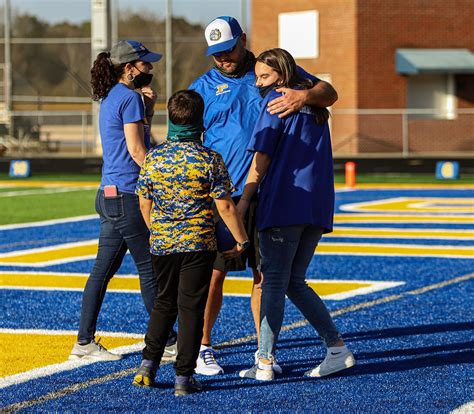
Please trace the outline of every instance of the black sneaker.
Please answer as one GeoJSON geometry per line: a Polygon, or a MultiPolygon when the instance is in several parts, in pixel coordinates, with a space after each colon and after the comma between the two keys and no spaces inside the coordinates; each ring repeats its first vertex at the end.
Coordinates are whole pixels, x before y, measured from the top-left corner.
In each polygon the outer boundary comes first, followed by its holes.
{"type": "Polygon", "coordinates": [[[153,387],[155,383],[156,372],[158,368],[158,364],[156,364],[150,360],[143,360],[140,367],[135,375],[133,380],[132,385],[142,387],[153,387]]]}
{"type": "Polygon", "coordinates": [[[184,396],[189,394],[196,393],[202,391],[202,384],[192,376],[190,376],[185,383],[181,383],[175,382],[175,390],[174,395],[177,396],[184,396]]]}

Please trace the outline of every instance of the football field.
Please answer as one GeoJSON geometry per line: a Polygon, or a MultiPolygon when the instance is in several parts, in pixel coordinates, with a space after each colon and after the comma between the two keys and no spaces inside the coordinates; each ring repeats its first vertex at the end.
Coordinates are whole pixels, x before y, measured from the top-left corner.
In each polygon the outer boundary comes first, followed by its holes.
{"type": "Polygon", "coordinates": [[[147,317],[140,295],[136,269],[129,255],[109,287],[98,322],[98,336],[107,348],[124,355],[122,361],[94,363],[67,360],[78,326],[82,292],[97,250],[98,218],[92,209],[97,183],[86,181],[10,181],[0,181],[0,206],[6,214],[0,226],[0,273],[2,300],[0,334],[0,391],[2,412],[157,412],[311,412],[334,413],[375,412],[473,412],[474,321],[472,315],[474,291],[474,184],[361,184],[355,190],[337,186],[335,231],[323,238],[308,271],[309,284],[325,301],[357,361],[356,367],[340,374],[320,379],[303,377],[303,373],[318,364],[326,354],[321,342],[296,308],[288,301],[277,355],[284,372],[272,382],[264,383],[239,378],[238,371],[252,365],[256,342],[250,308],[251,275],[249,271],[230,274],[226,281],[223,307],[212,336],[226,374],[216,377],[199,377],[205,387],[204,393],[177,399],[173,395],[174,372],[171,364],[164,364],[158,372],[156,389],[132,388],[133,375],[140,362],[147,317]]]}

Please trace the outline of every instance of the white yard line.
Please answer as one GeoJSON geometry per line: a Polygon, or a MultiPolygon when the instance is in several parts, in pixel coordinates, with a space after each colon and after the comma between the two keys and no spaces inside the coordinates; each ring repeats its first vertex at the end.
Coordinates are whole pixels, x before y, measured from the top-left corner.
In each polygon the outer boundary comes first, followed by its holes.
{"type": "Polygon", "coordinates": [[[88,220],[97,219],[100,217],[96,214],[91,215],[86,215],[67,218],[46,220],[39,221],[26,223],[12,224],[4,225],[0,225],[0,230],[12,230],[17,229],[38,227],[49,226],[59,224],[69,223],[88,220]]]}

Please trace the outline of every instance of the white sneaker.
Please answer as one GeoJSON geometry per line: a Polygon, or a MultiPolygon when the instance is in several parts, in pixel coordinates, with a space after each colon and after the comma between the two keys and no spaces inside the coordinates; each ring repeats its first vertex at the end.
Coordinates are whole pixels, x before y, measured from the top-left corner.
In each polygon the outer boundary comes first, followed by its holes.
{"type": "Polygon", "coordinates": [[[259,360],[256,364],[249,369],[239,371],[239,376],[243,378],[247,378],[254,379],[262,381],[269,381],[273,380],[275,375],[273,365],[269,364],[265,364],[260,361],[259,360]]]}
{"type": "MultiPolygon", "coordinates": [[[[273,360],[273,371],[277,374],[282,374],[282,369],[280,365],[278,363],[275,357],[273,360]]],[[[257,350],[254,355],[255,366],[256,365],[258,364],[258,350],[257,350]]]]}
{"type": "Polygon", "coordinates": [[[216,359],[216,352],[212,348],[201,345],[201,347],[198,358],[196,364],[195,373],[197,374],[211,376],[223,374],[224,372],[223,368],[219,365],[216,359]]]}
{"type": "Polygon", "coordinates": [[[313,369],[306,372],[304,376],[315,377],[321,377],[329,375],[351,367],[356,364],[355,358],[349,349],[345,345],[340,347],[332,347],[328,348],[326,356],[322,363],[313,369]]]}
{"type": "Polygon", "coordinates": [[[68,359],[71,360],[75,360],[79,359],[101,361],[116,361],[122,359],[121,355],[114,354],[110,352],[104,347],[100,343],[100,338],[98,341],[92,340],[89,344],[85,345],[80,345],[79,343],[75,343],[68,359]]]}

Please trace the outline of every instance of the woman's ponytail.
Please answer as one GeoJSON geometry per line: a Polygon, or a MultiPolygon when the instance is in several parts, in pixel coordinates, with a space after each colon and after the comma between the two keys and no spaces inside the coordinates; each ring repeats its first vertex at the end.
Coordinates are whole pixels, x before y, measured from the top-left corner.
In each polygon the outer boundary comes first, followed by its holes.
{"type": "Polygon", "coordinates": [[[91,70],[91,76],[92,96],[93,100],[97,101],[102,99],[107,96],[112,87],[117,83],[124,70],[124,64],[117,65],[113,65],[110,59],[110,52],[102,52],[97,55],[96,61],[95,60],[91,70]]]}

